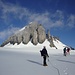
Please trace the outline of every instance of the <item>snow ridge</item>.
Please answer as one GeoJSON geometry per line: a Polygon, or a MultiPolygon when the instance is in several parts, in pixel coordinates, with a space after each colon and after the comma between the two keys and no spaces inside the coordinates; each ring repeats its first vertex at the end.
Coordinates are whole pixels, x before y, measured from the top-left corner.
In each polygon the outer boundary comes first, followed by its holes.
{"type": "MultiPolygon", "coordinates": [[[[38,43],[37,45],[33,45],[30,40],[29,43],[26,45],[21,42],[19,45],[16,43],[14,45],[9,43],[3,47],[12,48],[20,48],[31,47],[35,48],[34,47],[38,48],[39,47],[40,48],[44,46],[45,46],[50,49],[57,49],[54,47],[50,47],[50,42],[46,39],[42,44],[38,43]]],[[[54,45],[59,49],[63,49],[66,45],[62,43],[58,40],[54,41],[56,40],[53,40],[54,45]]]]}

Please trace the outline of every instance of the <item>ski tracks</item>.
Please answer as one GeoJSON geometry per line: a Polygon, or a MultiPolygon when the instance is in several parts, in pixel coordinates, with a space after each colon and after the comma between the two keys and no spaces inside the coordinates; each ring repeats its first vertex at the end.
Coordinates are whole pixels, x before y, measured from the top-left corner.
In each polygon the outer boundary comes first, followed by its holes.
{"type": "MultiPolygon", "coordinates": [[[[48,65],[49,64],[56,70],[58,74],[56,75],[61,75],[61,73],[60,68],[58,68],[56,63],[53,63],[58,60],[53,57],[55,56],[50,56],[49,59],[48,63],[49,61],[48,65]]],[[[65,65],[66,68],[64,68],[63,73],[65,75],[69,75],[67,71],[68,71],[68,69],[65,65]]],[[[59,58],[58,56],[58,59],[62,59],[61,55],[59,58]]],[[[62,64],[61,63],[61,65],[62,65],[62,64]]]]}
{"type": "Polygon", "coordinates": [[[55,66],[57,64],[54,65],[50,60],[49,62],[53,68],[57,70],[58,75],[60,75],[60,73],[59,69],[55,66]]]}

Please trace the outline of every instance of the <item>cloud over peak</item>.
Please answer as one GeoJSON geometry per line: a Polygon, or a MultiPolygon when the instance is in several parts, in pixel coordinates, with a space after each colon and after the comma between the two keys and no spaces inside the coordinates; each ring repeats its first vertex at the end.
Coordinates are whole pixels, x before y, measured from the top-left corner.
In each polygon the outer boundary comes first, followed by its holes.
{"type": "Polygon", "coordinates": [[[75,15],[71,14],[71,15],[66,14],[68,15],[64,16],[66,15],[62,12],[64,11],[56,10],[56,12],[54,13],[47,11],[46,11],[42,13],[38,13],[30,11],[29,10],[28,8],[20,6],[21,5],[17,5],[9,3],[4,3],[0,0],[0,10],[2,11],[1,15],[2,13],[1,17],[3,20],[7,22],[8,19],[10,23],[11,22],[14,20],[18,19],[22,21],[26,21],[24,22],[28,23],[32,21],[36,21],[43,24],[44,25],[49,25],[45,27],[49,27],[47,28],[52,27],[58,27],[63,26],[64,27],[65,26],[65,22],[64,22],[66,18],[66,25],[69,27],[75,27],[75,15]],[[12,15],[14,16],[11,16],[12,15]],[[70,17],[67,17],[68,16],[70,17]]]}
{"type": "Polygon", "coordinates": [[[35,22],[35,21],[43,25],[44,25],[44,26],[46,29],[63,27],[64,28],[66,26],[70,28],[74,28],[75,26],[75,14],[68,14],[64,15],[66,14],[62,11],[61,10],[57,10],[53,13],[47,10],[47,11],[41,13],[33,12],[33,8],[31,12],[28,8],[20,6],[20,5],[10,3],[4,2],[1,0],[0,1],[0,20],[4,21],[2,22],[8,25],[13,24],[13,28],[10,30],[8,29],[0,32],[0,37],[1,35],[0,39],[9,35],[13,33],[13,31],[15,31],[20,28],[18,27],[15,28],[16,22],[19,26],[19,23],[26,23],[27,24],[31,22],[35,22]],[[7,31],[7,35],[5,34],[7,31]]]}

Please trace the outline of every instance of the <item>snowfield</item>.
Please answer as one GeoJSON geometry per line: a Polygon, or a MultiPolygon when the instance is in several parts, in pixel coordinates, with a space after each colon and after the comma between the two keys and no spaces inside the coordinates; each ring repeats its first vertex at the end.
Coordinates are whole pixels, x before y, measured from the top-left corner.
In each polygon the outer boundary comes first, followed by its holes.
{"type": "Polygon", "coordinates": [[[65,56],[67,57],[63,56],[63,48],[67,45],[65,45],[59,41],[57,40],[52,41],[54,42],[54,45],[59,49],[52,48],[49,46],[50,44],[46,39],[45,42],[43,44],[39,44],[39,42],[37,46],[35,46],[30,42],[26,45],[25,45],[22,43],[21,42],[18,46],[17,44],[13,45],[9,43],[2,48],[0,48],[0,75],[75,75],[75,51],[72,51],[71,49],[70,54],[70,55],[65,56]],[[43,66],[43,60],[41,56],[40,51],[43,47],[44,46],[46,46],[47,52],[48,50],[49,58],[47,58],[47,62],[48,66],[44,67],[46,66],[43,66]]]}
{"type": "Polygon", "coordinates": [[[55,49],[47,48],[49,54],[49,58],[48,57],[47,61],[48,66],[44,67],[42,64],[43,61],[39,51],[42,49],[42,45],[41,47],[34,47],[18,48],[9,48],[3,47],[5,48],[0,48],[0,75],[75,75],[75,51],[70,51],[70,55],[65,56],[67,57],[63,56],[63,50],[61,49],[55,49]],[[49,59],[49,62],[48,60],[49,59]]]}

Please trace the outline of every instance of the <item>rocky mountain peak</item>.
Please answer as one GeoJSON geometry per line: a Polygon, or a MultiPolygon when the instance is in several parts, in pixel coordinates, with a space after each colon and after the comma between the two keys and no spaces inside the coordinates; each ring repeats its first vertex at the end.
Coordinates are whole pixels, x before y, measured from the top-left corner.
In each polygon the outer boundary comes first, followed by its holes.
{"type": "Polygon", "coordinates": [[[46,37],[46,33],[44,27],[42,25],[35,22],[33,22],[28,25],[19,30],[19,31],[11,36],[1,45],[2,47],[9,43],[14,45],[15,43],[20,44],[22,42],[24,44],[28,44],[29,40],[30,41],[35,45],[37,45],[39,43],[43,43],[45,41],[46,37]]]}

